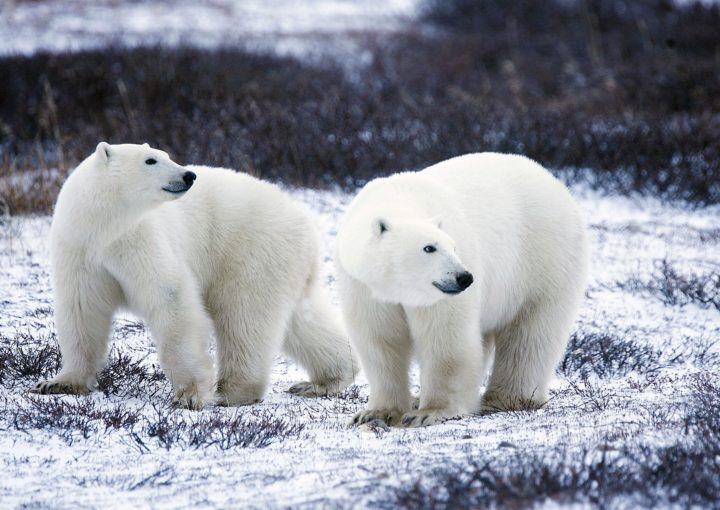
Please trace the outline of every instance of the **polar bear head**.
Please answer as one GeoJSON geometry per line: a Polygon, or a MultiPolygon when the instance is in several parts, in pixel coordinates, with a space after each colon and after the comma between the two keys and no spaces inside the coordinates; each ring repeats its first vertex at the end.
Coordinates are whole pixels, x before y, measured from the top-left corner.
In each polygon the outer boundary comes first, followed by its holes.
{"type": "Polygon", "coordinates": [[[102,176],[103,181],[109,184],[112,192],[122,198],[129,198],[142,209],[142,205],[151,207],[160,203],[178,198],[190,189],[197,175],[171,160],[166,152],[151,148],[148,144],[139,145],[133,144],[112,145],[100,141],[94,154],[94,166],[102,176]]]}
{"type": "Polygon", "coordinates": [[[362,242],[363,236],[357,236],[357,242],[348,242],[345,250],[341,249],[339,254],[341,262],[348,272],[369,287],[375,298],[383,301],[411,306],[429,306],[440,300],[464,292],[473,282],[473,276],[466,268],[458,256],[455,241],[441,229],[442,223],[438,217],[427,220],[373,218],[368,233],[362,242]]]}

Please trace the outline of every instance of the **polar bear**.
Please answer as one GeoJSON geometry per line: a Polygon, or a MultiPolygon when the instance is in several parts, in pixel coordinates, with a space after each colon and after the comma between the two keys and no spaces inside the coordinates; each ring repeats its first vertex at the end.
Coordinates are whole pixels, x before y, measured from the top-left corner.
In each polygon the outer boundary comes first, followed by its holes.
{"type": "Polygon", "coordinates": [[[463,414],[480,411],[536,408],[546,402],[548,384],[564,351],[586,286],[588,254],[585,226],[578,207],[565,186],[534,161],[518,155],[483,153],[456,157],[417,172],[401,173],[369,182],[351,202],[338,232],[336,259],[341,306],[350,337],[371,387],[368,408],[353,417],[357,424],[378,418],[397,426],[424,426],[463,414]],[[419,360],[421,388],[418,409],[414,408],[409,389],[408,369],[413,353],[419,360]],[[494,352],[494,363],[483,399],[477,397],[494,352]]]}
{"type": "Polygon", "coordinates": [[[64,364],[55,379],[38,383],[33,392],[87,394],[106,358],[113,314],[120,308],[127,308],[145,319],[157,344],[161,366],[170,380],[178,404],[196,410],[215,400],[224,405],[244,405],[260,400],[266,389],[273,356],[282,348],[308,371],[311,382],[299,383],[288,390],[307,397],[342,390],[354,379],[356,365],[339,314],[334,314],[319,280],[319,241],[308,212],[276,186],[227,169],[177,165],[165,152],[144,145],[99,143],[95,151],[74,170],[63,185],[57,201],[50,234],[52,279],[56,301],[55,320],[64,364]],[[217,389],[208,343],[212,328],[217,339],[217,389]]]}

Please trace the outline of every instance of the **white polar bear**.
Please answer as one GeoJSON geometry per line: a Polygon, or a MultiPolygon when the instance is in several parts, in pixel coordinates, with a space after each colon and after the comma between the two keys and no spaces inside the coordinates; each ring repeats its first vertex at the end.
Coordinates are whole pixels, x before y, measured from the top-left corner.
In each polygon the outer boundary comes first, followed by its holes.
{"type": "Polygon", "coordinates": [[[240,405],[258,401],[265,392],[273,357],[282,347],[307,370],[312,382],[295,385],[289,391],[308,396],[343,390],[354,378],[356,365],[339,316],[335,317],[318,278],[320,244],[308,212],[274,185],[225,169],[181,166],[171,161],[166,153],[143,145],[110,145],[104,142],[70,174],[59,195],[51,229],[51,266],[56,305],[55,318],[64,365],[54,380],[39,382],[33,391],[40,393],[88,393],[106,358],[112,318],[116,310],[124,306],[146,319],[157,344],[161,365],[169,378],[179,405],[197,409],[214,400],[215,379],[208,343],[213,325],[217,341],[218,367],[217,398],[222,405],[240,405]]]}
{"type": "Polygon", "coordinates": [[[585,227],[578,207],[565,186],[538,164],[522,156],[484,153],[453,158],[418,172],[408,172],[370,181],[350,204],[338,234],[336,258],[341,304],[350,335],[370,384],[368,409],[355,415],[355,424],[378,418],[395,425],[420,426],[478,410],[534,408],[547,400],[547,387],[566,345],[586,283],[588,252],[585,227]],[[409,387],[408,372],[413,350],[419,359],[421,390],[418,409],[413,409],[409,387]],[[482,401],[478,402],[478,391],[487,370],[494,346],[495,354],[491,376],[482,401]]]}

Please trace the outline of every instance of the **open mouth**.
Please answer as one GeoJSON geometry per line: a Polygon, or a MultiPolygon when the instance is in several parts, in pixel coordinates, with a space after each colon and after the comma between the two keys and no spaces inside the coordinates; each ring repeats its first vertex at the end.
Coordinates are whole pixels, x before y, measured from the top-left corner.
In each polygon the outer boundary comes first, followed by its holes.
{"type": "Polygon", "coordinates": [[[180,194],[187,191],[191,188],[183,182],[175,181],[177,182],[172,182],[161,188],[165,191],[175,194],[180,194]]]}
{"type": "Polygon", "coordinates": [[[437,282],[431,282],[437,289],[446,294],[453,295],[461,293],[465,289],[462,289],[456,285],[443,285],[437,282]]]}

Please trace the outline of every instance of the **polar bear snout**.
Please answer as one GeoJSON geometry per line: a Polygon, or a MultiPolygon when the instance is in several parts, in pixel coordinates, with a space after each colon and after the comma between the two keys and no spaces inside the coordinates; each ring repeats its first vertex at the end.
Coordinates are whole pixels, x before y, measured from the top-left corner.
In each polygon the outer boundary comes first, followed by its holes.
{"type": "Polygon", "coordinates": [[[197,177],[196,174],[190,171],[186,171],[183,175],[183,180],[185,184],[186,184],[188,189],[191,187],[197,177]]]}
{"type": "Polygon", "coordinates": [[[176,194],[184,193],[190,189],[194,182],[197,177],[195,173],[190,171],[187,171],[182,174],[182,181],[172,181],[162,188],[165,191],[176,194]]]}
{"type": "Polygon", "coordinates": [[[473,284],[474,279],[473,276],[470,272],[464,270],[454,274],[454,279],[451,277],[440,282],[432,282],[433,286],[434,286],[443,293],[452,295],[461,293],[473,284]]]}
{"type": "Polygon", "coordinates": [[[471,273],[467,271],[463,271],[456,276],[456,282],[461,291],[466,289],[473,283],[474,279],[471,273]]]}

